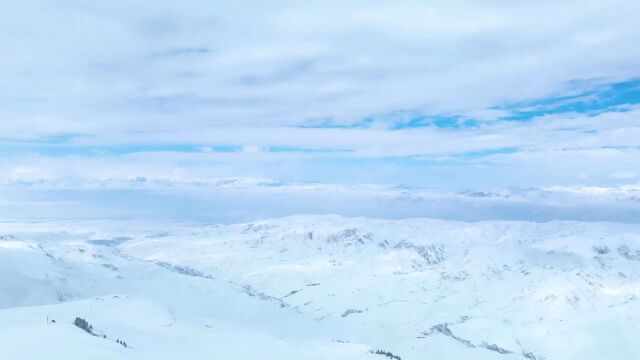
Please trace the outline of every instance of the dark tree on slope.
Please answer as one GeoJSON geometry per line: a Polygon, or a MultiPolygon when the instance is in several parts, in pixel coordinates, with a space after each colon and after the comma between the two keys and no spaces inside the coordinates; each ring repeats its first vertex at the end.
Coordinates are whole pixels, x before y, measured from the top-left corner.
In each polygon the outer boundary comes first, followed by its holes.
{"type": "Polygon", "coordinates": [[[395,360],[401,360],[401,357],[392,353],[391,352],[379,349],[377,350],[370,350],[370,353],[380,355],[382,355],[395,360]]]}
{"type": "Polygon", "coordinates": [[[84,319],[79,317],[76,317],[75,321],[74,319],[74,325],[80,328],[93,335],[93,327],[84,319]]]}

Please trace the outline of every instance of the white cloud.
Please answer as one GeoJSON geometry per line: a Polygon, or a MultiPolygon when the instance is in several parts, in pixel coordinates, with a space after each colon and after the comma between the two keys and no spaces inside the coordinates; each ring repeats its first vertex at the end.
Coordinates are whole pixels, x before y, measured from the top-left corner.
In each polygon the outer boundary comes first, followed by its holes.
{"type": "Polygon", "coordinates": [[[265,150],[263,147],[255,145],[245,145],[244,147],[243,145],[242,151],[246,153],[257,153],[264,152],[265,150]]]}
{"type": "Polygon", "coordinates": [[[640,109],[629,103],[626,112],[606,112],[596,116],[573,114],[545,115],[528,122],[495,121],[509,113],[508,104],[553,96],[576,95],[593,86],[640,78],[637,65],[640,3],[629,1],[539,1],[534,3],[506,1],[306,2],[225,2],[200,0],[187,2],[64,1],[51,4],[27,0],[5,4],[1,13],[0,53],[9,55],[0,58],[0,137],[7,152],[0,161],[0,178],[93,179],[180,175],[194,178],[242,176],[313,181],[399,183],[462,187],[476,181],[489,185],[540,185],[619,182],[616,172],[640,173],[638,154],[640,134],[640,109]],[[433,116],[455,115],[480,120],[483,125],[461,129],[422,128],[388,131],[396,112],[433,116]],[[378,119],[369,129],[298,127],[312,123],[350,124],[370,117],[378,119]],[[58,141],[78,151],[59,154],[41,146],[58,141]],[[193,152],[171,151],[171,145],[192,145],[193,152]],[[304,148],[307,152],[268,152],[274,148],[304,148]],[[515,152],[490,155],[490,150],[512,148],[515,152]],[[237,147],[237,152],[214,151],[218,146],[237,147]],[[113,148],[139,146],[140,150],[119,152],[113,148]],[[34,169],[28,174],[17,171],[22,168],[34,169]]]}
{"type": "MultiPolygon", "coordinates": [[[[480,113],[502,103],[553,95],[568,89],[567,81],[598,79],[623,79],[640,75],[635,66],[640,50],[632,46],[639,33],[635,25],[640,6],[630,1],[597,2],[589,1],[518,3],[498,1],[486,2],[368,2],[278,3],[248,2],[240,4],[207,1],[136,3],[124,2],[64,2],[55,6],[29,1],[7,4],[3,10],[3,53],[13,55],[2,59],[3,97],[14,104],[9,120],[25,132],[36,116],[60,118],[70,131],[95,132],[109,129],[125,132],[149,128],[174,128],[176,118],[194,130],[213,124],[287,125],[316,117],[332,117],[340,123],[387,111],[418,108],[433,112],[480,113]],[[21,111],[35,101],[40,111],[21,111]]],[[[53,133],[62,130],[50,120],[45,124],[53,133]]]]}
{"type": "Polygon", "coordinates": [[[612,178],[621,179],[632,179],[636,177],[635,173],[626,171],[618,171],[610,175],[612,178]]]}

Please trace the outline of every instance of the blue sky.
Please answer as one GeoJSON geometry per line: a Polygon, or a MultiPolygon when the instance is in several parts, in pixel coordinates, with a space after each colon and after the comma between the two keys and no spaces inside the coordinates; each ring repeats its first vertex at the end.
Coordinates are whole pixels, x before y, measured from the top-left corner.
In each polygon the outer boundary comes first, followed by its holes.
{"type": "Polygon", "coordinates": [[[634,45],[640,37],[640,3],[629,1],[453,1],[245,2],[189,1],[62,1],[24,1],[6,1],[0,14],[0,126],[0,183],[41,182],[72,184],[141,177],[181,181],[230,177],[263,178],[285,183],[380,184],[459,189],[482,187],[613,186],[640,183],[640,47],[634,45]]]}

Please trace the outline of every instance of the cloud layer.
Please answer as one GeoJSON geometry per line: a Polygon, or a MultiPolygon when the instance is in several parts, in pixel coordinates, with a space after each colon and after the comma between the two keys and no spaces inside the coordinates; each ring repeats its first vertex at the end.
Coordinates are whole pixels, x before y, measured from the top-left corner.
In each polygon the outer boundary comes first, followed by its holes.
{"type": "Polygon", "coordinates": [[[458,192],[378,186],[357,186],[314,184],[283,184],[266,180],[242,179],[207,179],[191,180],[135,178],[131,179],[114,179],[97,183],[59,183],[52,187],[50,183],[14,184],[10,187],[0,187],[0,218],[130,218],[171,221],[240,222],[299,214],[339,214],[345,216],[358,216],[388,218],[427,217],[468,221],[487,220],[517,220],[540,221],[563,220],[630,222],[640,222],[640,184],[617,187],[562,187],[527,189],[502,189],[474,190],[458,192]]]}
{"type": "Polygon", "coordinates": [[[466,188],[489,186],[615,186],[638,181],[640,174],[640,47],[634,46],[640,36],[640,4],[630,1],[509,2],[505,1],[306,2],[122,1],[60,1],[53,3],[9,1],[0,14],[0,78],[0,181],[6,183],[51,181],[90,182],[141,177],[204,179],[227,177],[269,178],[281,182],[367,183],[466,188]]]}

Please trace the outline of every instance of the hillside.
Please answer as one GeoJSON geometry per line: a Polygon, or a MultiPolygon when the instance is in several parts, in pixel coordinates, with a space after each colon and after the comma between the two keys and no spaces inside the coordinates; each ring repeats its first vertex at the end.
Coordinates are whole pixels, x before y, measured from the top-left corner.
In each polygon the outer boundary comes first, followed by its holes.
{"type": "Polygon", "coordinates": [[[67,221],[10,222],[0,223],[0,358],[6,359],[42,358],[55,359],[192,359],[216,357],[223,359],[383,359],[386,355],[370,353],[377,350],[406,359],[578,359],[627,358],[640,354],[632,339],[639,330],[640,226],[627,224],[564,222],[456,222],[424,219],[384,220],[330,216],[297,216],[251,223],[228,225],[164,224],[123,221],[67,221]],[[95,337],[72,325],[76,316],[86,319],[94,328],[95,337]],[[127,341],[126,348],[115,340],[127,341]]]}

